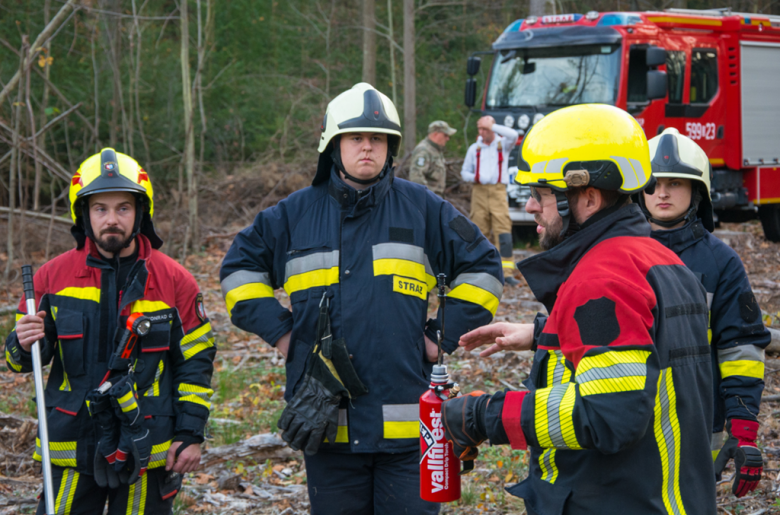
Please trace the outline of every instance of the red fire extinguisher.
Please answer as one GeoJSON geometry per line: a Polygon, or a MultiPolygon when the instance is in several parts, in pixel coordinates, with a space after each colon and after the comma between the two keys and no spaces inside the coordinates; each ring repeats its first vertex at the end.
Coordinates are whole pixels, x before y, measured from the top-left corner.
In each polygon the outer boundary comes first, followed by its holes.
{"type": "Polygon", "coordinates": [[[442,353],[441,344],[443,339],[444,317],[444,292],[445,274],[438,274],[438,280],[442,330],[437,333],[438,347],[438,363],[433,368],[429,389],[420,398],[419,404],[420,414],[420,447],[421,451],[420,472],[420,495],[423,500],[434,502],[448,502],[460,499],[461,487],[459,474],[460,464],[454,453],[452,444],[446,440],[441,417],[442,403],[450,397],[457,395],[458,386],[450,382],[446,365],[442,365],[442,353]]]}

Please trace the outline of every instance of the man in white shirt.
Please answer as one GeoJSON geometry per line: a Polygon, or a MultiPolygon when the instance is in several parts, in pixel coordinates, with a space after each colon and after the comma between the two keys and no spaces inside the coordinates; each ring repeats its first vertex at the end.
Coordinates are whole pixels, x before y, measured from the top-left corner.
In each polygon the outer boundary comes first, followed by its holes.
{"type": "Polygon", "coordinates": [[[507,185],[509,181],[508,165],[509,155],[520,135],[512,128],[497,124],[492,116],[482,116],[477,123],[479,136],[476,142],[469,147],[461,172],[462,179],[467,182],[473,182],[470,218],[487,238],[499,249],[508,284],[514,284],[510,270],[516,269],[512,257],[512,223],[509,215],[507,195],[507,185]]]}

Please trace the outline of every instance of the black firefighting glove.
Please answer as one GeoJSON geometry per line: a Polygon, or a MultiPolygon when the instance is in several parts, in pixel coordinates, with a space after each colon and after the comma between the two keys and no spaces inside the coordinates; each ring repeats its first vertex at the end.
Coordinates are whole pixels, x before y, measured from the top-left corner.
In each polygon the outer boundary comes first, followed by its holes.
{"type": "Polygon", "coordinates": [[[344,339],[333,340],[331,330],[329,312],[329,300],[325,292],[320,302],[316,344],[308,357],[303,381],[281,415],[277,425],[283,432],[281,437],[295,450],[304,449],[305,453],[311,455],[316,454],[323,439],[327,438],[330,443],[335,443],[338,427],[338,415],[339,405],[342,398],[354,398],[369,392],[360,380],[352,364],[344,339]]]}
{"type": "Polygon", "coordinates": [[[763,472],[763,458],[755,443],[759,426],[758,422],[738,419],[729,419],[726,424],[726,429],[728,433],[728,438],[716,457],[714,464],[716,480],[720,481],[722,473],[730,459],[734,459],[736,472],[733,480],[732,491],[737,497],[741,497],[752,491],[757,487],[763,472]]]}
{"type": "Polygon", "coordinates": [[[119,438],[119,425],[108,393],[102,393],[97,390],[93,390],[86,397],[90,414],[96,427],[101,430],[97,432],[102,435],[97,443],[94,461],[94,480],[101,487],[118,488],[120,484],[119,478],[113,467],[116,457],[119,438]]]}
{"type": "Polygon", "coordinates": [[[485,412],[491,396],[481,391],[476,391],[445,401],[442,407],[442,420],[445,431],[445,438],[452,443],[454,453],[461,461],[472,462],[479,455],[478,446],[488,438],[485,422],[485,412]]]}
{"type": "Polygon", "coordinates": [[[335,443],[338,427],[338,412],[341,399],[346,397],[353,398],[365,394],[367,390],[358,377],[349,359],[344,339],[333,341],[329,338],[316,346],[314,351],[310,356],[303,382],[287,405],[278,422],[278,428],[283,431],[282,438],[295,450],[304,449],[305,454],[315,455],[324,437],[331,443],[335,443]]]}
{"type": "Polygon", "coordinates": [[[108,392],[114,407],[114,411],[121,424],[119,442],[114,467],[122,484],[132,484],[145,474],[150,457],[152,444],[149,432],[144,423],[144,417],[138,403],[138,396],[133,376],[129,374],[116,383],[108,392]]]}

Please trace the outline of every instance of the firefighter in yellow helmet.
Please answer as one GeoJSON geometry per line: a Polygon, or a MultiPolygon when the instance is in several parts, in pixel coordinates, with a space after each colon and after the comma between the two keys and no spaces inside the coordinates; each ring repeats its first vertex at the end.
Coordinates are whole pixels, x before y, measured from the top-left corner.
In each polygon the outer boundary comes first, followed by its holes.
{"type": "Polygon", "coordinates": [[[463,335],[459,344],[470,350],[486,344],[483,356],[502,350],[536,350],[527,392],[510,391],[452,399],[443,404],[443,419],[446,433],[462,456],[474,455],[474,446],[484,441],[530,450],[529,477],[508,491],[523,498],[529,515],[556,513],[571,515],[613,513],[716,513],[709,433],[712,416],[712,375],[707,338],[706,297],[699,281],[674,253],[650,237],[650,229],[639,206],[631,203],[630,194],[647,188],[651,180],[649,145],[639,124],[623,110],[607,105],[577,105],[552,112],[531,130],[523,143],[521,168],[516,181],[532,187],[533,195],[525,208],[535,216],[545,251],[517,264],[537,299],[545,305],[550,316],[538,314],[533,324],[497,323],[463,335]]]}
{"type": "MultiPolygon", "coordinates": [[[[163,244],[152,227],[153,191],[148,175],[133,158],[107,148],[86,160],[72,178],[69,194],[77,248],[59,256],[41,266],[34,279],[38,313],[27,313],[23,299],[18,308],[16,329],[6,339],[6,360],[10,370],[20,373],[32,370],[30,347],[34,341],[41,340],[43,364],[53,364],[45,391],[56,513],[103,514],[107,502],[109,514],[171,513],[174,498],[181,485],[181,474],[197,469],[212,390],[210,384],[216,347],[198,286],[189,272],[157,249],[163,244]]],[[[37,513],[44,513],[45,500],[41,500],[37,513]]],[[[34,458],[40,460],[40,450],[37,446],[34,458]]]]}
{"type": "Polygon", "coordinates": [[[428,319],[428,295],[441,272],[452,289],[447,304],[444,352],[454,351],[460,334],[491,321],[502,293],[501,266],[497,250],[484,239],[473,224],[425,186],[394,177],[392,162],[401,144],[401,123],[392,100],[368,84],[361,82],[330,101],[323,121],[318,171],[311,185],[257,215],[253,224],[238,234],[222,263],[221,286],[233,324],[256,334],[287,356],[285,407],[278,424],[291,448],[303,450],[313,514],[395,515],[401,513],[438,514],[439,505],[420,500],[419,441],[419,398],[427,389],[437,353],[436,332],[440,327],[439,317],[428,319]],[[280,287],[289,295],[292,311],[281,305],[273,293],[280,287]]]}

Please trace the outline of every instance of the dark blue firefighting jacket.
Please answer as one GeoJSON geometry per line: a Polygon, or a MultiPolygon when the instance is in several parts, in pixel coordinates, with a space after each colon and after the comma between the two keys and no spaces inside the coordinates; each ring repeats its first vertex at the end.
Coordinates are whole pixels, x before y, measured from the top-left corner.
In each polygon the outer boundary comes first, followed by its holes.
{"type": "MultiPolygon", "coordinates": [[[[756,421],[764,385],[764,349],[770,342],[770,335],[763,323],[759,306],[752,291],[743,263],[735,251],[707,231],[698,219],[677,229],[653,231],[652,237],[676,253],[701,281],[706,290],[710,317],[709,337],[711,342],[715,407],[714,418],[714,433],[723,432],[725,420],[735,418],[756,421]]],[[[713,438],[714,446],[719,449],[719,438],[713,438]]]]}
{"type": "Polygon", "coordinates": [[[225,257],[220,274],[223,294],[233,323],[275,345],[279,338],[292,330],[286,366],[287,378],[285,397],[289,401],[301,379],[314,342],[320,303],[324,295],[329,299],[333,338],[344,338],[356,371],[370,392],[341,406],[338,437],[332,449],[356,452],[394,452],[415,450],[419,444],[418,399],[428,386],[433,365],[426,360],[424,332],[434,338],[438,320],[428,320],[428,293],[435,289],[437,273],[445,273],[450,290],[446,305],[444,351],[453,352],[462,333],[491,322],[502,294],[503,278],[498,252],[464,216],[424,187],[395,177],[392,172],[371,187],[360,192],[347,185],[332,171],[329,181],[300,190],[278,204],[258,214],[253,225],[240,232],[225,257]],[[290,312],[273,296],[276,288],[284,288],[291,301],[290,312]]]}

